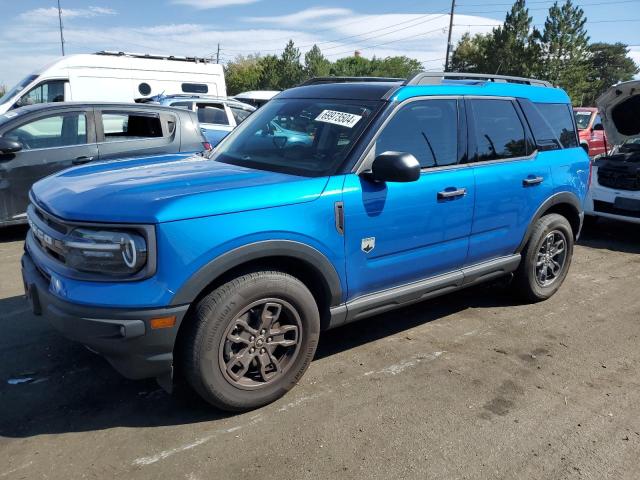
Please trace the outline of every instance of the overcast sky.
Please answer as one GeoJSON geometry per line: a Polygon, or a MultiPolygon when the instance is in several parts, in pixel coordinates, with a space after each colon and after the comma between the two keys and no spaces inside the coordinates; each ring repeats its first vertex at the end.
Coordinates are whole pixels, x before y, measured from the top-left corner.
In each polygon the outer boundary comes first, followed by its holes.
{"type": "MultiPolygon", "coordinates": [[[[221,60],[225,62],[239,54],[256,53],[279,53],[290,37],[304,52],[316,42],[331,60],[350,55],[356,48],[365,56],[407,55],[423,61],[425,69],[440,70],[444,61],[450,0],[411,0],[377,1],[299,0],[295,1],[259,0],[98,0],[94,1],[62,0],[67,54],[110,50],[196,56],[214,56],[219,42],[221,46],[221,60]]],[[[60,46],[56,2],[39,0],[1,1],[3,27],[0,33],[0,82],[10,86],[23,77],[60,56],[60,46]]],[[[592,41],[624,42],[632,46],[632,56],[640,64],[640,0],[584,0],[575,3],[582,5],[588,17],[588,30],[592,41]]],[[[508,0],[458,0],[453,35],[456,40],[465,32],[485,32],[502,21],[511,4],[508,0]]],[[[528,4],[535,23],[542,24],[552,0],[530,0],[528,4]]]]}

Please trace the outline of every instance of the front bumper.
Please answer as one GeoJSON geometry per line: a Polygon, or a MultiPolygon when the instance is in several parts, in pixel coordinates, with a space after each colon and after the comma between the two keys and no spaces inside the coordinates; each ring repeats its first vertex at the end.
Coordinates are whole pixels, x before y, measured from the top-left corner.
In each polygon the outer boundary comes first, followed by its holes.
{"type": "Polygon", "coordinates": [[[22,272],[26,294],[36,315],[42,315],[67,338],[77,341],[103,356],[125,377],[135,379],[158,377],[164,377],[172,372],[174,346],[179,326],[187,311],[188,305],[158,309],[138,309],[102,308],[76,304],[62,300],[50,291],[50,282],[36,266],[26,251],[22,258],[22,272]],[[152,318],[176,316],[176,323],[172,328],[153,329],[149,326],[152,318]]]}
{"type": "MultiPolygon", "coordinates": [[[[640,192],[634,191],[617,190],[601,186],[594,181],[588,193],[585,205],[585,214],[591,216],[603,217],[626,222],[640,224],[640,214],[637,212],[620,210],[615,207],[615,202],[617,197],[640,201],[640,192]],[[593,202],[599,202],[600,207],[596,209],[596,203],[593,202]]],[[[594,176],[598,172],[594,169],[594,176]]]]}

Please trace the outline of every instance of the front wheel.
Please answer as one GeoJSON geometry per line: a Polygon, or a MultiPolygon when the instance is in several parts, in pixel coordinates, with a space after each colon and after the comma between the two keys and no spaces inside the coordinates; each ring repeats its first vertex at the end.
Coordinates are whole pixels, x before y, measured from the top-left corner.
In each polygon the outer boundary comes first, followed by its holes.
{"type": "Polygon", "coordinates": [[[574,244],[574,238],[572,229],[567,219],[559,214],[550,214],[542,217],[536,221],[530,238],[522,253],[522,259],[514,278],[513,285],[517,294],[526,300],[535,302],[545,300],[555,294],[562,284],[568,272],[572,257],[574,244]]]}
{"type": "Polygon", "coordinates": [[[313,295],[301,281],[286,273],[274,271],[261,271],[243,275],[219,287],[200,301],[188,321],[192,321],[184,346],[184,369],[188,382],[199,395],[216,407],[230,411],[241,411],[259,407],[278,399],[294,386],[303,375],[314,356],[319,337],[320,323],[318,308],[313,295]]]}

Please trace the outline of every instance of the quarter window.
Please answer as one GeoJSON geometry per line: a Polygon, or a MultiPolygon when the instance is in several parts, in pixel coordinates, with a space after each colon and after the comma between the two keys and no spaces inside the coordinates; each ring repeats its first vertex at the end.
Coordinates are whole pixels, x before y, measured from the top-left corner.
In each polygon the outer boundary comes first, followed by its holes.
{"type": "Polygon", "coordinates": [[[238,125],[244,121],[252,112],[252,111],[239,108],[232,106],[229,107],[233,115],[237,125],[238,125]]]}
{"type": "Polygon", "coordinates": [[[163,137],[162,128],[160,119],[158,115],[147,115],[138,113],[103,112],[102,119],[105,141],[115,141],[163,137]]]}
{"type": "Polygon", "coordinates": [[[575,128],[573,112],[568,104],[554,103],[535,103],[536,107],[548,123],[561,143],[564,148],[570,148],[579,146],[575,128]]]}
{"type": "Polygon", "coordinates": [[[476,149],[475,161],[479,162],[512,158],[526,156],[527,152],[527,142],[523,126],[512,102],[508,100],[480,99],[469,100],[470,114],[472,119],[476,149]]]}
{"type": "Polygon", "coordinates": [[[85,144],[87,143],[87,132],[86,115],[79,113],[69,113],[65,114],[41,118],[25,124],[15,129],[5,133],[4,137],[16,140],[22,144],[24,150],[61,147],[85,144]]]}
{"type": "Polygon", "coordinates": [[[458,160],[458,118],[457,99],[435,99],[411,102],[393,116],[376,141],[375,150],[376,155],[389,151],[407,152],[413,154],[423,168],[455,164],[458,160]]]}

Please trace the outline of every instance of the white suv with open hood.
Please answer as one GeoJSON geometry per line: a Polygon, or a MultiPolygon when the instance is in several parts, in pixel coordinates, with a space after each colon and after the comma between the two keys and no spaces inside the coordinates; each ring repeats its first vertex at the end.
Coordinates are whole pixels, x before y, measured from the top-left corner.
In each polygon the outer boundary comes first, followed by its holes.
{"type": "Polygon", "coordinates": [[[606,217],[640,224],[640,79],[614,85],[598,99],[597,103],[607,135],[612,148],[609,152],[593,161],[590,187],[585,206],[585,214],[594,217],[606,217]]]}

